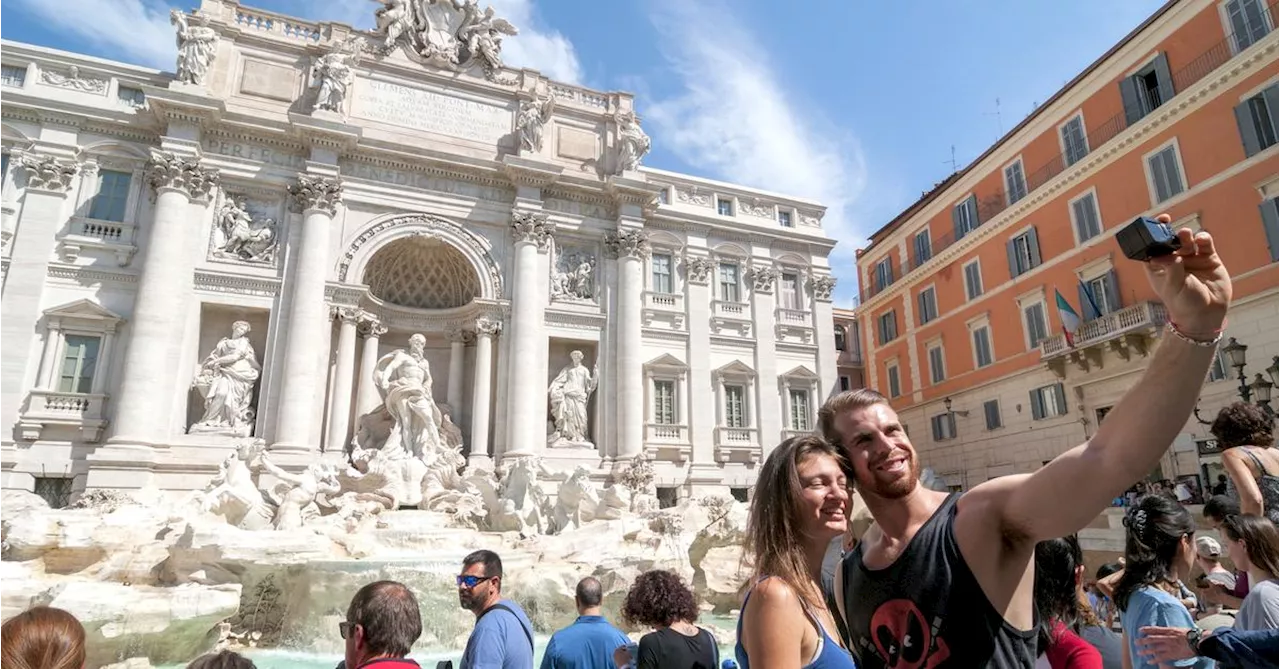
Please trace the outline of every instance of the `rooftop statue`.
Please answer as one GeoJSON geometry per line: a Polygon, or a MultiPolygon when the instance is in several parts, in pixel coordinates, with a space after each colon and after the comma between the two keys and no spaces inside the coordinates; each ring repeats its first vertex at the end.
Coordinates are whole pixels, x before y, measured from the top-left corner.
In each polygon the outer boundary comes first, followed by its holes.
{"type": "Polygon", "coordinates": [[[440,66],[463,70],[475,65],[481,67],[487,78],[494,80],[502,67],[501,48],[503,37],[517,35],[517,29],[506,20],[496,16],[492,6],[481,10],[476,0],[372,0],[382,5],[376,12],[376,34],[382,37],[380,51],[386,55],[402,44],[419,57],[440,66]]]}

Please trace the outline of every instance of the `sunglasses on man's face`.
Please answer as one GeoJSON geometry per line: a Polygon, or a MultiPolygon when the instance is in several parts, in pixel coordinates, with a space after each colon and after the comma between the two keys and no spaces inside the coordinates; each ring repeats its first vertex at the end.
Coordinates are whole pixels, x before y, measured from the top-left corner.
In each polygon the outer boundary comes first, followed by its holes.
{"type": "Polygon", "coordinates": [[[338,625],[341,638],[345,640],[350,638],[354,635],[356,628],[360,625],[347,621],[340,621],[338,625]]]}
{"type": "Polygon", "coordinates": [[[460,575],[456,577],[456,582],[458,586],[462,586],[468,589],[472,589],[481,583],[495,577],[483,577],[471,575],[460,575]]]}

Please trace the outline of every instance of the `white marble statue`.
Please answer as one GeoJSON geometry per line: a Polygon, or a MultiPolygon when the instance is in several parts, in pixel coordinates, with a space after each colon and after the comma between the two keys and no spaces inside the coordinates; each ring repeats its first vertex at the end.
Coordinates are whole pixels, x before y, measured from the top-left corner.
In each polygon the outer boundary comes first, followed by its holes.
{"type": "Polygon", "coordinates": [[[517,128],[519,132],[522,151],[532,153],[542,152],[544,127],[554,110],[555,102],[554,96],[549,95],[543,98],[522,102],[517,120],[517,128]]]}
{"type": "Polygon", "coordinates": [[[595,370],[589,370],[582,364],[583,352],[575,350],[570,353],[570,364],[561,369],[550,385],[548,390],[555,431],[548,441],[553,445],[564,443],[589,445],[587,404],[590,396],[597,388],[598,378],[595,370]]]}
{"type": "Polygon", "coordinates": [[[504,36],[514,36],[519,32],[514,26],[504,19],[497,17],[491,5],[481,13],[476,0],[463,0],[459,3],[455,2],[464,15],[463,25],[457,32],[458,36],[466,45],[469,58],[479,62],[486,72],[490,72],[501,69],[501,43],[504,36]]]}
{"type": "Polygon", "coordinates": [[[197,85],[204,85],[206,76],[216,55],[218,37],[216,31],[208,26],[208,19],[202,15],[196,15],[193,26],[189,23],[185,14],[175,9],[170,12],[171,21],[177,28],[177,79],[182,82],[197,85]]]}
{"type": "Polygon", "coordinates": [[[247,530],[269,529],[276,510],[266,501],[256,481],[256,472],[261,465],[259,461],[266,443],[260,438],[243,438],[236,448],[219,466],[219,470],[202,493],[197,495],[201,510],[222,516],[229,524],[247,530]]]}
{"type": "Polygon", "coordinates": [[[228,194],[218,212],[217,223],[214,227],[213,255],[217,257],[230,258],[253,263],[269,263],[274,262],[278,244],[277,227],[274,219],[268,218],[256,221],[248,210],[248,201],[228,194]]]}
{"type": "Polygon", "coordinates": [[[618,116],[618,153],[619,161],[618,168],[620,173],[637,169],[641,161],[651,148],[651,139],[642,129],[638,120],[632,111],[618,116]]]}
{"type": "Polygon", "coordinates": [[[558,255],[551,283],[551,291],[553,298],[574,301],[578,300],[591,301],[595,299],[594,271],[595,259],[591,254],[584,252],[571,252],[561,251],[558,255]]]}
{"type": "Polygon", "coordinates": [[[357,55],[352,43],[346,43],[336,46],[317,60],[312,69],[313,87],[317,89],[316,99],[311,110],[342,113],[344,101],[353,82],[357,55]]]}
{"type": "Polygon", "coordinates": [[[376,32],[383,36],[382,50],[389,53],[402,36],[410,35],[413,28],[413,22],[409,3],[405,0],[373,0],[383,6],[375,12],[376,32]]]}
{"type": "Polygon", "coordinates": [[[436,453],[445,448],[445,438],[441,428],[443,422],[440,411],[432,396],[432,379],[428,362],[424,355],[426,340],[420,333],[410,336],[409,350],[398,349],[380,359],[374,369],[374,382],[394,423],[385,443],[381,445],[382,450],[402,450],[417,458],[436,453]]]}
{"type": "Polygon", "coordinates": [[[600,503],[599,496],[589,478],[590,472],[586,467],[580,465],[558,486],[555,506],[552,510],[551,527],[552,533],[558,533],[570,528],[578,528],[594,519],[597,508],[600,503]]]}
{"type": "Polygon", "coordinates": [[[341,491],[336,472],[332,466],[318,463],[310,465],[299,474],[292,474],[273,464],[266,456],[262,455],[259,460],[263,468],[279,480],[272,493],[278,505],[271,526],[277,530],[288,530],[299,529],[308,521],[322,514],[321,506],[333,508],[330,497],[337,497],[341,491]]]}
{"type": "Polygon", "coordinates": [[[253,402],[253,386],[258,379],[261,368],[254,349],[247,337],[251,327],[247,321],[236,321],[232,326],[231,336],[222,338],[201,364],[191,386],[204,398],[204,414],[190,429],[191,433],[214,432],[247,436],[252,429],[255,417],[253,402]]]}
{"type": "Polygon", "coordinates": [[[461,70],[474,65],[481,67],[487,79],[496,80],[496,72],[502,68],[501,53],[502,38],[519,32],[511,23],[496,16],[492,6],[481,10],[476,0],[373,0],[383,6],[376,11],[376,34],[382,37],[380,49],[385,55],[403,42],[419,58],[440,66],[461,70]]]}

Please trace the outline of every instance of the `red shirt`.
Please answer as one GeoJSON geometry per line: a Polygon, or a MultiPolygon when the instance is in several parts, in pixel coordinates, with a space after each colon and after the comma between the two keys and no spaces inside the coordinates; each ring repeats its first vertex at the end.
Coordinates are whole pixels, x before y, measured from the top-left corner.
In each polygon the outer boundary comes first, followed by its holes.
{"type": "Polygon", "coordinates": [[[1081,638],[1060,622],[1056,621],[1051,626],[1051,635],[1054,640],[1046,650],[1046,656],[1052,669],[1103,669],[1101,654],[1096,648],[1081,638]]]}

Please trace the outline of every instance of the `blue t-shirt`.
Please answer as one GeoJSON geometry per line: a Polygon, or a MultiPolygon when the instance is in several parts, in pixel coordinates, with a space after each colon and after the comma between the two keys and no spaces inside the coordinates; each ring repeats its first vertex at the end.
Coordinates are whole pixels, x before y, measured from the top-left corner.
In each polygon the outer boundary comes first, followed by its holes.
{"type": "Polygon", "coordinates": [[[496,608],[492,608],[478,620],[467,642],[461,661],[461,669],[533,669],[532,625],[523,609],[513,601],[504,599],[498,603],[509,607],[511,611],[496,608]]]}
{"type": "Polygon", "coordinates": [[[628,637],[608,622],[603,616],[585,615],[577,618],[573,624],[553,634],[545,650],[540,669],[614,669],[613,654],[616,649],[629,643],[628,637]]]}
{"type": "MultiPolygon", "coordinates": [[[[1196,627],[1196,623],[1187,608],[1177,598],[1163,590],[1149,585],[1134,591],[1129,597],[1126,608],[1121,614],[1121,620],[1128,646],[1125,652],[1129,653],[1133,669],[1159,669],[1159,665],[1149,663],[1139,654],[1136,642],[1140,635],[1140,629],[1145,626],[1158,626],[1190,629],[1196,627]]],[[[1172,662],[1175,667],[1194,667],[1198,669],[1213,669],[1215,663],[1206,657],[1172,662]]]]}

